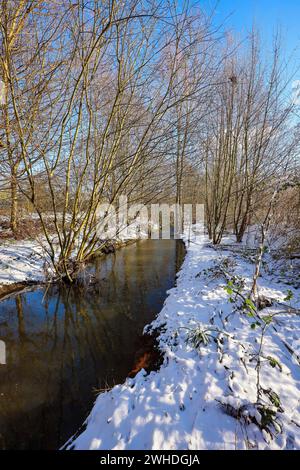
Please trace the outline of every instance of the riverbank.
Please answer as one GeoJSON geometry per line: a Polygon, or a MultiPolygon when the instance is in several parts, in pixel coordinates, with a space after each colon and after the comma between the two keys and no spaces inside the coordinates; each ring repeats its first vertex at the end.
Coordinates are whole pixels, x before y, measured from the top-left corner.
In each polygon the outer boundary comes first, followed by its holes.
{"type": "Polygon", "coordinates": [[[10,296],[10,295],[23,292],[25,290],[30,289],[35,286],[41,285],[42,283],[32,281],[34,282],[23,282],[8,284],[0,286],[0,300],[3,300],[10,296]]]}
{"type": "Polygon", "coordinates": [[[133,376],[142,368],[152,371],[161,365],[160,354],[153,355],[155,338],[143,335],[144,327],[152,322],[163,307],[167,290],[174,286],[175,278],[184,258],[184,247],[182,242],[173,240],[142,240],[96,260],[84,272],[80,283],[73,286],[57,283],[27,289],[21,293],[15,294],[0,302],[0,340],[6,344],[7,362],[1,367],[0,390],[0,406],[1,426],[0,449],[59,449],[80,427],[90,412],[99,391],[110,389],[116,384],[124,383],[126,377],[133,376]]]}
{"type": "Polygon", "coordinates": [[[160,371],[147,374],[143,369],[133,378],[128,378],[124,384],[115,386],[112,390],[99,395],[85,425],[85,429],[74,441],[70,440],[67,447],[71,449],[294,449],[300,449],[300,419],[299,396],[300,378],[299,357],[300,317],[297,309],[300,305],[299,293],[293,286],[282,283],[282,275],[272,268],[270,259],[266,265],[259,280],[259,294],[272,301],[258,313],[242,307],[238,296],[234,294],[231,283],[240,285],[240,293],[247,294],[253,273],[253,256],[244,247],[227,245],[216,250],[204,241],[187,246],[186,258],[178,275],[176,287],[170,290],[163,308],[155,321],[146,330],[160,329],[159,348],[164,358],[160,371]],[[230,281],[224,277],[224,272],[230,275],[230,281]]]}
{"type": "Polygon", "coordinates": [[[45,281],[45,271],[47,264],[47,259],[46,254],[41,246],[35,241],[28,240],[16,241],[11,240],[9,241],[1,241],[0,252],[0,284],[1,288],[14,284],[25,284],[28,282],[41,282],[45,281]]]}

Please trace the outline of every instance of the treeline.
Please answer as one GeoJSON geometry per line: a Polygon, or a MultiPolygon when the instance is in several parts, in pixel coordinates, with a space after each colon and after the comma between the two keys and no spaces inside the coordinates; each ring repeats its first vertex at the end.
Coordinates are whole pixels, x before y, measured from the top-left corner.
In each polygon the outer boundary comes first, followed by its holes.
{"type": "Polygon", "coordinates": [[[123,2],[116,0],[7,0],[0,5],[0,78],[3,84],[0,108],[0,201],[6,201],[12,233],[17,233],[21,205],[37,215],[47,242],[46,248],[58,275],[72,278],[72,266],[88,259],[100,249],[95,227],[99,203],[105,201],[113,205],[121,194],[126,194],[132,202],[205,202],[206,220],[209,235],[214,243],[220,243],[225,230],[232,229],[240,242],[249,225],[262,220],[276,190],[276,202],[289,187],[289,196],[298,201],[293,207],[295,221],[299,220],[299,179],[297,168],[298,134],[296,105],[291,98],[291,78],[281,53],[279,40],[275,38],[272,53],[267,55],[260,46],[258,32],[252,32],[240,43],[215,24],[210,14],[200,9],[201,3],[190,8],[187,3],[134,0],[123,2]]]}

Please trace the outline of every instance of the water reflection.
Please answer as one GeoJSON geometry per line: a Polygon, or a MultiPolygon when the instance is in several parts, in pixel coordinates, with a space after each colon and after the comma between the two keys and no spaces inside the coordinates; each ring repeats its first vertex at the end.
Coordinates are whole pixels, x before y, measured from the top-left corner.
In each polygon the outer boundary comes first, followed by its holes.
{"type": "Polygon", "coordinates": [[[113,384],[122,382],[132,368],[137,344],[144,326],[152,320],[161,308],[166,295],[166,290],[173,286],[176,272],[179,268],[184,256],[184,249],[181,242],[173,240],[146,240],[127,247],[95,264],[93,273],[98,282],[90,286],[88,290],[53,286],[49,290],[40,289],[18,295],[0,303],[0,338],[6,342],[7,354],[7,365],[0,365],[0,449],[39,449],[58,448],[77,430],[89,412],[95,397],[95,389],[103,389],[113,384]]]}

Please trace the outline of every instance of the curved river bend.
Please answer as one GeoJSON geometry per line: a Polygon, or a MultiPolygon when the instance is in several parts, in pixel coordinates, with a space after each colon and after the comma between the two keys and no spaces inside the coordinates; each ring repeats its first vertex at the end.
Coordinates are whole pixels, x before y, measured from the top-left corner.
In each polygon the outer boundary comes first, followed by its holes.
{"type": "Polygon", "coordinates": [[[133,367],[144,326],[152,321],[161,309],[168,289],[174,286],[176,276],[184,257],[184,244],[177,240],[145,240],[121,249],[115,253],[99,259],[93,267],[93,276],[97,281],[87,289],[61,287],[41,288],[15,295],[0,303],[0,339],[6,342],[7,365],[0,365],[0,449],[58,449],[79,428],[91,410],[98,391],[124,381],[133,367]]]}

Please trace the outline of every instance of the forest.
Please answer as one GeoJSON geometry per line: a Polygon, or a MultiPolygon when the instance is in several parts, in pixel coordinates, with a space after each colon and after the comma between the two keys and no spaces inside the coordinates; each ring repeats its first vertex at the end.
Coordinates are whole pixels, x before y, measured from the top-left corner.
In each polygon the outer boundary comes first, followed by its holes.
{"type": "Polygon", "coordinates": [[[288,237],[291,249],[299,248],[299,219],[300,203],[299,180],[299,121],[296,90],[292,89],[296,71],[291,69],[282,49],[279,32],[274,35],[272,50],[264,51],[259,32],[253,28],[246,38],[235,37],[221,25],[216,27],[208,13],[184,4],[180,9],[175,2],[107,1],[56,1],[24,0],[1,2],[1,75],[2,85],[0,141],[0,208],[6,235],[19,238],[25,235],[37,236],[42,234],[45,248],[58,276],[72,277],[71,257],[75,263],[82,263],[95,254],[101,245],[95,233],[95,221],[98,204],[102,202],[113,204],[119,195],[126,194],[130,202],[149,204],[153,202],[205,203],[205,223],[212,243],[220,244],[225,230],[232,230],[240,243],[249,225],[263,224],[271,205],[272,221],[282,237],[288,237]]]}
{"type": "MultiPolygon", "coordinates": [[[[0,448],[122,449],[300,449],[299,369],[300,261],[300,94],[298,44],[293,53],[286,49],[284,34],[276,25],[268,42],[263,29],[255,22],[244,32],[219,19],[218,10],[229,2],[225,0],[210,5],[205,1],[165,0],[0,0],[0,299],[0,448]],[[141,222],[140,238],[146,238],[155,227],[142,220],[155,204],[173,208],[192,207],[190,226],[180,225],[178,240],[138,240],[121,232],[141,222]],[[123,200],[139,209],[110,237],[102,237],[98,229],[111,207],[119,210],[123,200]],[[204,220],[199,225],[193,207],[203,206],[204,220]],[[77,384],[73,393],[63,392],[65,384],[77,384]],[[89,411],[82,434],[77,432],[89,411]],[[88,396],[84,404],[75,401],[88,396]]],[[[171,235],[175,229],[176,208],[170,219],[171,235]]],[[[163,225],[158,216],[156,229],[163,225]]]]}

